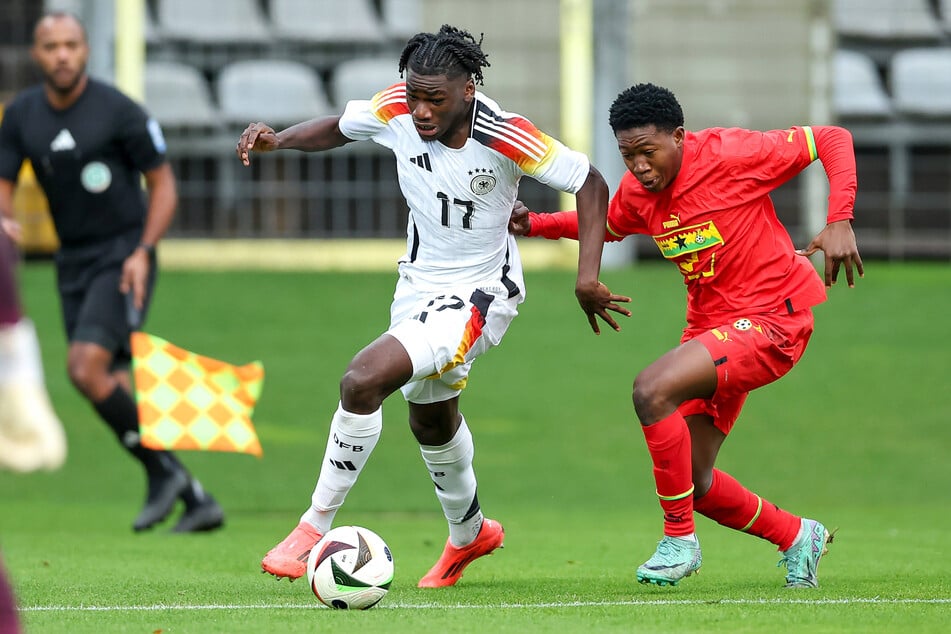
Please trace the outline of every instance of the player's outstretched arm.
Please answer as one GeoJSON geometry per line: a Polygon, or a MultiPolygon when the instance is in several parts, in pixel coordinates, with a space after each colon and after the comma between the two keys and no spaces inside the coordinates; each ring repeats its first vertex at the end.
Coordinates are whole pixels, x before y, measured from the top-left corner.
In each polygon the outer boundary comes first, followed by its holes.
{"type": "Polygon", "coordinates": [[[590,166],[590,172],[584,184],[576,194],[579,249],[578,270],[575,293],[581,307],[587,316],[589,324],[596,335],[600,333],[598,317],[616,331],[621,329],[609,311],[630,317],[630,311],[618,305],[618,302],[629,302],[630,298],[612,293],[599,279],[600,268],[605,232],[609,190],[603,178],[594,166],[590,166]]]}
{"type": "Polygon", "coordinates": [[[825,286],[830,287],[837,282],[840,267],[844,267],[849,288],[854,287],[854,271],[858,271],[859,277],[864,277],[864,269],[850,220],[841,220],[828,224],[810,243],[805,249],[797,250],[797,254],[809,257],[817,251],[822,250],[825,256],[824,272],[825,286]]]}
{"type": "Polygon", "coordinates": [[[269,152],[281,149],[294,149],[308,152],[329,150],[353,141],[342,133],[339,128],[339,116],[328,116],[301,122],[279,132],[263,122],[251,123],[240,136],[236,148],[236,154],[244,165],[249,165],[251,152],[269,152]]]}
{"type": "MultiPolygon", "coordinates": [[[[577,213],[574,211],[539,214],[532,212],[520,201],[516,201],[509,220],[509,232],[517,236],[538,236],[550,239],[568,238],[577,240],[578,229],[577,222],[577,213]]],[[[601,318],[618,332],[621,328],[607,311],[612,311],[627,316],[632,315],[629,310],[618,305],[632,301],[629,297],[614,294],[598,281],[592,287],[576,291],[576,296],[588,318],[589,323],[596,334],[601,334],[596,316],[601,318]]],[[[618,241],[619,237],[606,234],[606,238],[618,241]]]]}

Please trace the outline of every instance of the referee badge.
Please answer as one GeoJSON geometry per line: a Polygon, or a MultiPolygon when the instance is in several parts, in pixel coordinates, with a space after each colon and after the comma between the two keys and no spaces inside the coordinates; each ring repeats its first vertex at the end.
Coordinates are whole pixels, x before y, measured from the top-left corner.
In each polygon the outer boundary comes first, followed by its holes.
{"type": "Polygon", "coordinates": [[[80,176],[81,183],[85,189],[91,193],[101,193],[108,189],[111,184],[112,176],[110,169],[105,163],[99,161],[95,161],[89,163],[83,167],[80,176]]]}

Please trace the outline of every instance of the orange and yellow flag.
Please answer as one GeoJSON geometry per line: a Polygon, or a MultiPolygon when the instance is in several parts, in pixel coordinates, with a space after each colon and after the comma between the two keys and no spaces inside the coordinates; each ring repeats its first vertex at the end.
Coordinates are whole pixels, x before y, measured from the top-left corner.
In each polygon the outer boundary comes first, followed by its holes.
{"type": "Polygon", "coordinates": [[[133,373],[140,425],[141,444],[149,448],[238,452],[262,456],[262,448],[250,419],[263,386],[264,370],[260,362],[236,366],[184,350],[158,337],[142,332],[133,332],[131,340],[133,373]]]}

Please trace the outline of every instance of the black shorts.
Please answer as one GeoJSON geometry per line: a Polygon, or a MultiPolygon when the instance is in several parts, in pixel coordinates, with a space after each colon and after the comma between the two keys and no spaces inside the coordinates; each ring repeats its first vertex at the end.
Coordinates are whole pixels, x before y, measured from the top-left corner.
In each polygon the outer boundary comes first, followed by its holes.
{"type": "MultiPolygon", "coordinates": [[[[64,325],[69,342],[85,342],[98,344],[113,353],[115,366],[127,366],[131,359],[130,336],[132,331],[126,297],[119,290],[123,262],[139,244],[140,232],[137,231],[81,247],[63,248],[56,255],[57,282],[64,325]]],[[[142,314],[143,321],[150,305],[157,273],[156,260],[152,253],[150,271],[142,314]]]]}

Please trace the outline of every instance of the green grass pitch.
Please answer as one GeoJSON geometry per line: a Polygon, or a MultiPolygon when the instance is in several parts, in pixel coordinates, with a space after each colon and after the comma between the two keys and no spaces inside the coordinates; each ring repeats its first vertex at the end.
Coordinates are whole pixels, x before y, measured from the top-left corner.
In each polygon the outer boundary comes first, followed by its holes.
{"type": "Polygon", "coordinates": [[[18,596],[27,633],[136,632],[682,632],[945,632],[951,615],[951,458],[951,351],[944,332],[951,312],[951,266],[871,263],[854,290],[839,283],[817,310],[817,331],[803,361],[789,376],[754,393],[721,454],[719,465],[766,499],[840,529],[820,569],[820,590],[784,591],[778,552],[767,542],[697,519],[704,560],[702,572],[671,589],[637,585],[633,569],[651,554],[662,529],[649,460],[630,402],[631,383],[637,371],[678,341],[685,293],[676,270],[653,262],[603,275],[613,291],[633,296],[633,317],[622,321],[623,332],[593,336],[574,301],[572,272],[527,272],[528,298],[502,345],[477,362],[461,404],[477,443],[475,461],[483,509],[506,527],[505,548],[471,566],[456,588],[417,590],[415,583],[438,556],[448,532],[406,421],[406,407],[398,394],[385,403],[384,437],[336,522],[365,525],[385,537],[394,554],[397,574],[389,595],[372,611],[350,613],[321,609],[304,582],[279,582],[259,573],[260,557],[293,526],[309,501],[337,397],[338,379],[352,355],[386,327],[393,273],[163,272],[146,330],[200,354],[238,363],[261,359],[267,374],[255,421],[265,456],[186,452],[181,457],[227,510],[226,529],[209,535],[171,535],[171,520],[150,533],[135,535],[129,526],[144,496],[144,477],[65,378],[64,345],[50,264],[28,263],[21,272],[25,299],[41,335],[49,390],[70,438],[68,465],[54,474],[0,475],[0,549],[18,596]]]}

